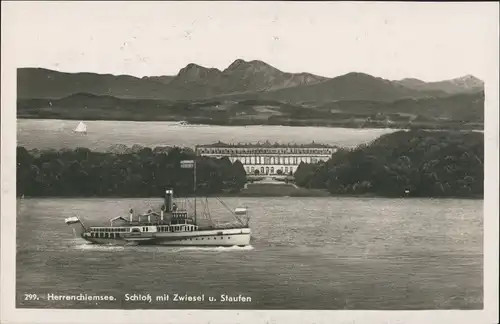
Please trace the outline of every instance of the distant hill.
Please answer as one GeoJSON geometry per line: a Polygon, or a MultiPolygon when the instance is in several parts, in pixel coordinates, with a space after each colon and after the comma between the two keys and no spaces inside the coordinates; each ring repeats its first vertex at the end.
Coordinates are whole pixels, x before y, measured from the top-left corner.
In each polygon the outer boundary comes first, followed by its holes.
{"type": "Polygon", "coordinates": [[[88,93],[96,95],[108,95],[123,98],[144,98],[159,99],[169,97],[176,97],[182,94],[180,90],[169,87],[162,83],[152,80],[138,78],[126,75],[117,76],[109,74],[83,73],[67,73],[38,68],[19,68],[17,76],[17,82],[18,98],[45,98],[50,99],[66,97],[76,93],[88,93]]]}
{"type": "Polygon", "coordinates": [[[471,76],[440,82],[428,83],[415,79],[405,79],[398,81],[391,81],[360,73],[351,73],[333,78],[328,78],[307,73],[290,73],[284,72],[262,61],[246,61],[238,59],[222,71],[214,68],[208,68],[192,63],[183,68],[175,76],[151,76],[139,78],[133,76],[89,73],[68,73],[39,68],[18,68],[18,99],[59,99],[82,93],[128,99],[149,99],[174,101],[181,100],[185,101],[209,99],[222,100],[242,100],[247,99],[270,100],[295,103],[312,102],[329,102],[339,100],[353,100],[392,101],[405,98],[441,97],[456,93],[481,91],[483,82],[471,76]]]}
{"type": "Polygon", "coordinates": [[[345,100],[299,104],[288,103],[266,99],[227,100],[219,99],[183,101],[177,101],[146,99],[126,99],[109,96],[98,96],[91,94],[79,93],[60,99],[18,99],[17,112],[19,118],[46,118],[92,120],[180,121],[187,121],[194,124],[239,125],[269,124],[278,125],[358,127],[390,127],[401,128],[418,125],[424,128],[455,128],[482,129],[484,120],[484,92],[477,93],[463,93],[436,98],[406,98],[393,101],[345,100]]]}
{"type": "Polygon", "coordinates": [[[446,95],[446,93],[439,91],[415,90],[387,80],[362,73],[355,73],[353,72],[319,83],[261,93],[259,94],[259,98],[293,102],[327,102],[341,100],[361,100],[384,101],[392,101],[404,98],[414,98],[437,97],[446,95]]]}
{"type": "Polygon", "coordinates": [[[442,81],[436,82],[425,82],[421,80],[408,78],[394,82],[401,85],[415,90],[426,91],[440,91],[445,92],[449,94],[454,94],[468,92],[480,92],[484,90],[484,82],[477,78],[471,75],[467,75],[462,77],[449,80],[442,81]]]}
{"type": "Polygon", "coordinates": [[[146,76],[141,79],[145,80],[158,82],[164,84],[169,84],[174,78],[174,76],[146,76]]]}
{"type": "Polygon", "coordinates": [[[407,116],[411,119],[416,118],[430,120],[450,120],[482,123],[484,120],[484,92],[478,92],[476,93],[461,93],[440,98],[402,99],[391,102],[359,101],[341,101],[328,103],[320,106],[321,109],[340,114],[380,116],[393,116],[397,114],[401,116],[407,116]]]}

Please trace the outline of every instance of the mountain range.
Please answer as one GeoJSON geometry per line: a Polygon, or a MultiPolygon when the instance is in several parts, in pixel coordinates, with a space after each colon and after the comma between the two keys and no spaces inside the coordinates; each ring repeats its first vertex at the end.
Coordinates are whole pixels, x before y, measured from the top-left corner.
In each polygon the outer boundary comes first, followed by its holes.
{"type": "Polygon", "coordinates": [[[324,103],[342,100],[363,100],[387,102],[408,98],[420,99],[445,97],[462,93],[474,93],[483,91],[484,85],[482,81],[470,75],[450,80],[435,82],[426,82],[412,78],[397,80],[388,80],[362,73],[354,72],[331,78],[316,75],[309,73],[290,73],[284,72],[262,61],[245,61],[238,58],[224,70],[208,68],[192,63],[184,67],[174,76],[154,76],[139,78],[135,76],[88,73],[69,73],[39,68],[19,68],[17,80],[18,99],[58,99],[81,93],[86,93],[99,96],[110,96],[122,99],[150,99],[174,101],[188,101],[213,99],[222,100],[246,100],[250,99],[269,100],[291,103],[305,103],[309,102],[324,103]]]}

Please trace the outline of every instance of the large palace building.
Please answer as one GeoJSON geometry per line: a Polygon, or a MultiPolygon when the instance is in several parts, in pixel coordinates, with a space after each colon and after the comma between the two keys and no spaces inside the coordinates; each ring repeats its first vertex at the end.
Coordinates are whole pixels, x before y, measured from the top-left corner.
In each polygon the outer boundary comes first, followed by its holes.
{"type": "Polygon", "coordinates": [[[200,155],[219,158],[228,157],[231,162],[240,161],[248,174],[285,175],[294,173],[301,162],[310,163],[314,163],[328,160],[335,151],[336,153],[337,147],[314,143],[302,145],[290,144],[285,145],[281,144],[260,143],[254,144],[228,144],[219,142],[214,144],[198,146],[197,150],[200,155]]]}

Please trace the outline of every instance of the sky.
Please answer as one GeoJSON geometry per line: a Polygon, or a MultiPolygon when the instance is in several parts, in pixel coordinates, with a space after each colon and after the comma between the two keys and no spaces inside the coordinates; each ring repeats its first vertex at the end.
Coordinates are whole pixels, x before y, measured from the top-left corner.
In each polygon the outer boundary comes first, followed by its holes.
{"type": "Polygon", "coordinates": [[[223,70],[236,59],[264,61],[285,72],[308,72],[332,78],[350,72],[361,72],[392,80],[411,77],[429,81],[443,80],[471,74],[482,79],[490,72],[492,56],[498,58],[498,10],[498,3],[436,3],[288,2],[121,2],[2,2],[2,53],[7,45],[17,67],[41,67],[68,72],[90,72],[133,75],[137,76],[174,75],[190,62],[223,70]]]}

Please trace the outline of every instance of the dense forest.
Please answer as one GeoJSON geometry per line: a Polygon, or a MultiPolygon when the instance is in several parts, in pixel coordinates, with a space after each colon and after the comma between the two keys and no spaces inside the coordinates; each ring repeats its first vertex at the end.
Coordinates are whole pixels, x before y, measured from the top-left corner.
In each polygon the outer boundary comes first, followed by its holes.
{"type": "MultiPolygon", "coordinates": [[[[139,152],[126,154],[101,153],[82,148],[71,150],[29,152],[23,147],[17,147],[17,194],[28,196],[51,196],[72,197],[83,196],[87,197],[96,196],[144,197],[157,196],[162,196],[166,187],[173,187],[177,196],[184,196],[193,194],[194,186],[193,169],[185,169],[180,167],[180,160],[193,160],[195,157],[193,152],[175,148],[166,153],[161,150],[153,150],[149,148],[143,148],[139,152]]],[[[220,159],[197,157],[197,193],[202,194],[216,194],[224,192],[238,192],[244,185],[246,181],[246,174],[242,164],[238,161],[232,163],[226,158],[220,159]]]]}
{"type": "MultiPolygon", "coordinates": [[[[477,132],[455,132],[413,130],[397,132],[380,137],[368,145],[362,145],[354,149],[340,149],[328,161],[315,164],[301,164],[294,175],[296,184],[302,188],[325,189],[333,195],[372,195],[392,197],[408,196],[412,197],[482,197],[484,173],[484,134],[477,132]]],[[[102,196],[139,197],[162,196],[165,187],[172,187],[179,197],[193,194],[193,170],[180,168],[180,161],[195,159],[194,153],[190,150],[157,148],[145,148],[121,154],[93,152],[85,148],[70,150],[28,151],[22,147],[17,147],[17,194],[28,196],[57,196],[66,197],[87,196],[102,196]]],[[[214,195],[222,193],[239,193],[248,179],[242,164],[238,161],[232,163],[226,158],[219,159],[197,156],[197,192],[201,195],[214,195]]]]}
{"type": "Polygon", "coordinates": [[[484,134],[476,132],[451,132],[414,130],[412,131],[402,131],[382,136],[370,144],[351,149],[343,149],[338,151],[326,162],[315,164],[300,164],[294,176],[297,185],[308,188],[327,189],[331,194],[338,195],[342,194],[353,195],[368,194],[395,197],[402,196],[425,197],[482,197],[484,173],[484,134]]]}

